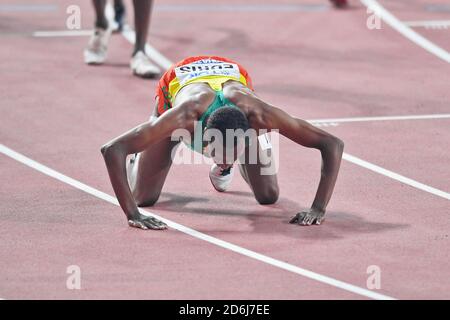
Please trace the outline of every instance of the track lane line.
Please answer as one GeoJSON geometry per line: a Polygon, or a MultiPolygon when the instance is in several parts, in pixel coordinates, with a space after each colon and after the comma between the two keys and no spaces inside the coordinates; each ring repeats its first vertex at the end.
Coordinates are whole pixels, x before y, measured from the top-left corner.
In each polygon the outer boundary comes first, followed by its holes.
{"type": "Polygon", "coordinates": [[[432,29],[446,29],[450,27],[450,20],[417,20],[415,21],[403,21],[404,24],[410,27],[422,27],[432,29]]]}
{"type": "Polygon", "coordinates": [[[360,117],[334,118],[328,119],[317,119],[307,120],[308,122],[313,123],[334,123],[357,122],[361,122],[384,121],[391,121],[414,120],[426,120],[443,119],[450,118],[450,114],[428,114],[426,115],[410,115],[388,116],[382,116],[360,117]]]}
{"type": "Polygon", "coordinates": [[[411,179],[399,174],[381,167],[372,163],[366,161],[351,155],[347,153],[344,153],[342,158],[352,163],[365,168],[372,171],[383,175],[415,188],[429,193],[443,198],[449,200],[450,200],[450,193],[448,193],[430,186],[426,185],[415,180],[411,179]]]}
{"type": "Polygon", "coordinates": [[[403,23],[398,19],[390,12],[381,5],[375,0],[360,0],[363,5],[364,5],[369,9],[376,15],[398,32],[408,39],[432,54],[446,62],[450,64],[450,53],[435,44],[426,38],[419,34],[403,23]]]}
{"type": "MultiPolygon", "coordinates": [[[[198,239],[247,257],[260,261],[273,266],[328,285],[365,297],[378,300],[395,300],[395,298],[372,291],[308,270],[273,258],[208,235],[172,221],[145,210],[139,208],[140,212],[145,215],[154,217],[164,222],[171,228],[198,239]]],[[[50,177],[112,204],[120,206],[116,198],[48,167],[17,152],[0,143],[0,153],[50,177]]]]}
{"type": "Polygon", "coordinates": [[[33,37],[69,37],[86,36],[90,36],[95,32],[91,29],[89,30],[60,30],[40,31],[34,31],[32,34],[33,37]]]}

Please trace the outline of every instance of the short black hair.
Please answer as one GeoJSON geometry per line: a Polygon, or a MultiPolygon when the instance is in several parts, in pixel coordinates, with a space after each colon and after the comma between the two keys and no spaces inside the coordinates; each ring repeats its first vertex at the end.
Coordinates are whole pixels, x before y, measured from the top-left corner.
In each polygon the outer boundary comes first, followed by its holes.
{"type": "Polygon", "coordinates": [[[232,106],[226,105],[212,112],[208,118],[206,122],[206,129],[215,129],[219,130],[224,138],[226,137],[226,130],[229,129],[236,130],[241,129],[244,133],[250,128],[248,120],[246,116],[239,108],[232,106]]]}

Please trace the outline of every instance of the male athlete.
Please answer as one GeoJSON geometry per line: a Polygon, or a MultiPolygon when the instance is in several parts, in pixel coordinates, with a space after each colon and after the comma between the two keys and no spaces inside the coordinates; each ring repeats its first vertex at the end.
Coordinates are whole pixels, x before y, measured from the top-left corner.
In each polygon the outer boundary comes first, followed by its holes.
{"type": "Polygon", "coordinates": [[[184,141],[195,151],[212,158],[214,162],[209,174],[212,185],[218,191],[226,191],[233,175],[235,161],[239,158],[239,171],[251,189],[258,203],[263,205],[276,203],[279,192],[276,172],[263,172],[274,161],[272,152],[262,152],[261,142],[254,136],[249,138],[244,135],[238,135],[230,141],[224,138],[218,145],[213,132],[225,135],[229,132],[247,132],[265,130],[276,130],[282,135],[303,146],[320,150],[322,157],[322,172],[317,192],[310,209],[297,213],[289,222],[301,225],[321,224],[337,178],[344,146],[341,140],[301,119],[296,118],[260,99],[254,92],[251,79],[247,71],[239,64],[226,58],[214,56],[198,56],[184,59],[171,67],[160,80],[156,92],[156,105],[150,119],[102,146],[101,151],[105,161],[113,188],[130,226],[145,229],[164,229],[168,226],[157,219],[143,215],[138,210],[138,206],[152,206],[158,199],[172,162],[172,150],[181,140],[173,138],[174,132],[184,130],[189,133],[200,132],[200,141],[184,141]],[[256,148],[257,152],[252,162],[250,152],[256,148]]]}

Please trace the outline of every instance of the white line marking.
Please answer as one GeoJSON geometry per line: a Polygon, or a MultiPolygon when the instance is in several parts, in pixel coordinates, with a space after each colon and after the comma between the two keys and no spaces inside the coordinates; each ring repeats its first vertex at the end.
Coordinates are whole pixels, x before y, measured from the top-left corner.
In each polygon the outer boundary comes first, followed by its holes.
{"type": "Polygon", "coordinates": [[[64,30],[62,31],[36,31],[31,34],[35,37],[55,37],[74,36],[90,36],[93,34],[93,30],[64,30]]]}
{"type": "Polygon", "coordinates": [[[55,11],[59,8],[58,7],[57,5],[53,5],[37,4],[36,5],[30,4],[0,4],[0,12],[48,12],[55,11]]]}
{"type": "Polygon", "coordinates": [[[414,115],[392,116],[385,116],[363,117],[357,117],[326,119],[320,119],[306,120],[312,123],[331,123],[354,122],[359,122],[382,121],[387,121],[410,120],[420,120],[441,119],[450,118],[450,114],[430,114],[426,115],[414,115]]]}
{"type": "Polygon", "coordinates": [[[343,159],[363,167],[370,170],[386,176],[403,183],[423,191],[430,193],[448,200],[450,200],[450,193],[445,192],[441,190],[434,188],[419,182],[396,173],[392,171],[388,170],[376,165],[346,153],[343,154],[343,159]]]}
{"type": "MultiPolygon", "coordinates": [[[[366,297],[379,300],[395,300],[392,297],[368,290],[324,275],[310,271],[250,250],[233,244],[197,231],[147,211],[139,208],[140,212],[148,216],[152,216],[165,222],[169,227],[196,238],[210,243],[223,248],[273,266],[302,276],[334,287],[366,297]]],[[[15,151],[0,143],[0,152],[9,157],[21,163],[46,175],[87,193],[93,196],[118,206],[118,202],[116,198],[89,186],[81,182],[54,170],[15,151]]]]}
{"type": "Polygon", "coordinates": [[[338,123],[332,122],[325,122],[327,121],[319,122],[313,122],[309,121],[309,122],[317,127],[325,127],[334,126],[334,127],[339,125],[338,123]]]}
{"type": "Polygon", "coordinates": [[[450,20],[426,20],[424,21],[403,21],[404,24],[411,27],[423,27],[429,29],[446,29],[450,27],[450,20]]]}
{"type": "Polygon", "coordinates": [[[450,64],[450,53],[435,44],[419,34],[404,24],[375,0],[359,0],[371,10],[385,22],[404,36],[424,49],[445,61],[450,64]]]}
{"type": "Polygon", "coordinates": [[[330,6],[326,4],[265,4],[261,3],[255,4],[219,4],[215,3],[211,4],[185,4],[187,5],[177,4],[155,5],[154,10],[157,11],[187,12],[263,12],[293,12],[298,11],[315,12],[328,10],[330,6]]]}
{"type": "MultiPolygon", "coordinates": [[[[448,193],[421,183],[371,163],[358,158],[346,153],[343,154],[343,159],[370,170],[413,187],[450,200],[448,193]]],[[[323,122],[328,123],[363,121],[410,120],[447,118],[450,117],[450,114],[436,114],[434,115],[399,116],[377,117],[351,118],[331,119],[308,120],[314,123],[319,123],[323,122]]],[[[173,63],[154,48],[147,44],[157,55],[150,57],[163,68],[168,69],[173,63]]],[[[134,43],[133,32],[128,34],[128,37],[124,35],[130,43],[134,43]]]]}

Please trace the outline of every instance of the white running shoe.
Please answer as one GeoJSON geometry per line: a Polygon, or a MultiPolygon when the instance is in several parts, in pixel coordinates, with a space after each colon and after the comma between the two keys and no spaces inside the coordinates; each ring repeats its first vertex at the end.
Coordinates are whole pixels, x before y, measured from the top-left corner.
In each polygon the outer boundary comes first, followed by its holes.
{"type": "Polygon", "coordinates": [[[91,37],[89,41],[88,46],[84,51],[84,60],[86,64],[93,64],[97,65],[102,64],[105,62],[107,55],[108,44],[111,33],[111,29],[107,29],[95,28],[94,33],[91,37]]]}
{"type": "Polygon", "coordinates": [[[139,50],[132,58],[130,64],[130,66],[134,74],[140,77],[145,78],[152,78],[158,76],[161,72],[161,70],[151,62],[149,58],[144,52],[140,51],[139,50]]]}
{"type": "Polygon", "coordinates": [[[222,192],[226,191],[232,180],[234,173],[234,169],[235,168],[231,167],[230,168],[225,170],[220,168],[220,167],[215,164],[213,164],[210,170],[209,174],[210,180],[213,186],[217,191],[222,192]]]}

